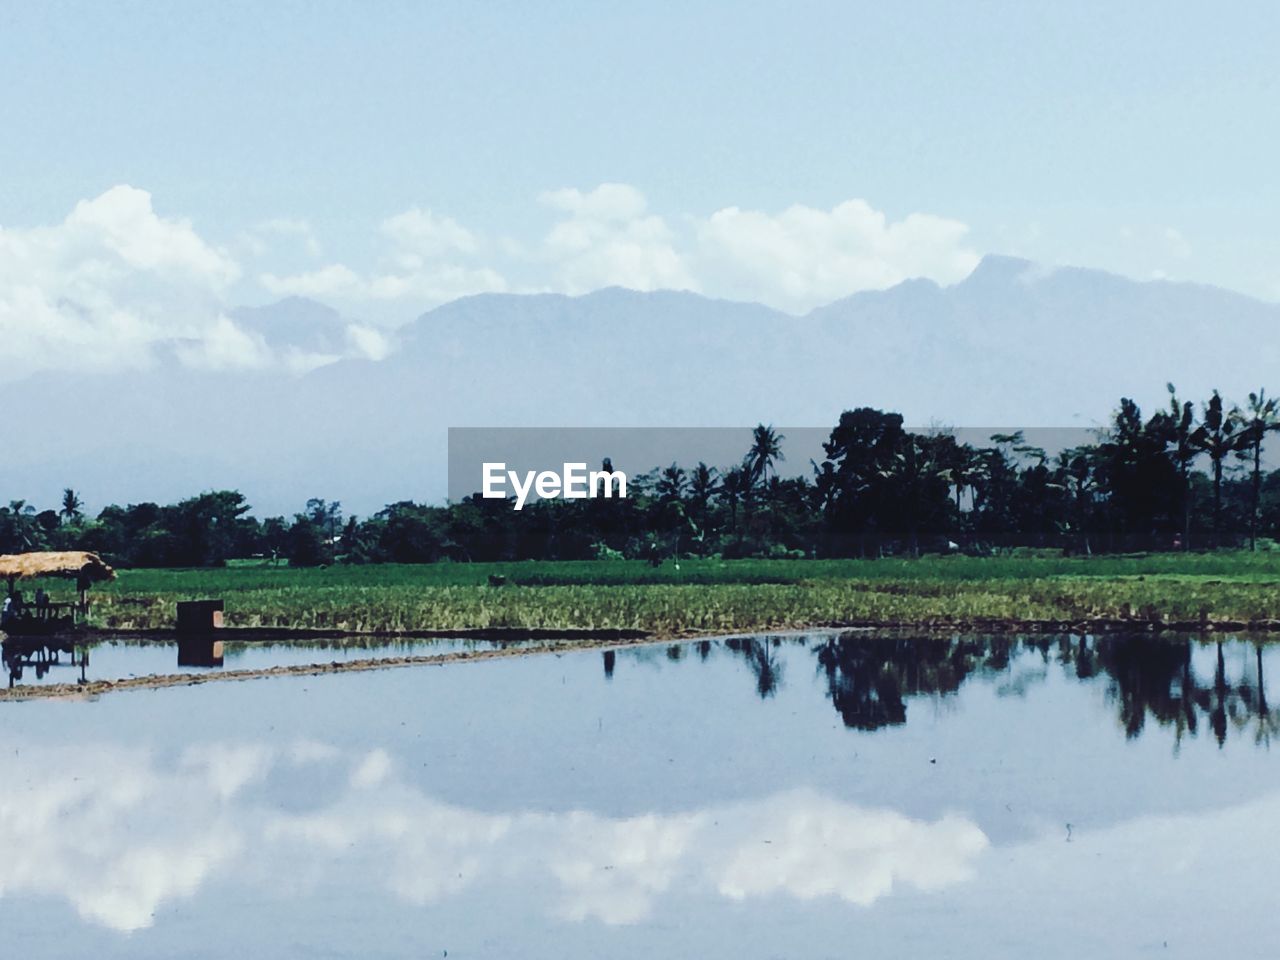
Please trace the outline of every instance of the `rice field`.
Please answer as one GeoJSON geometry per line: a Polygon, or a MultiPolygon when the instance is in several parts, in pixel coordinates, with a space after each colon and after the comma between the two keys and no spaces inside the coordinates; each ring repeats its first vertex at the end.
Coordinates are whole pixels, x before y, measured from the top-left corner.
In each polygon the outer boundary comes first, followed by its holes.
{"type": "Polygon", "coordinates": [[[939,624],[992,620],[1019,622],[1038,620],[1131,619],[1156,622],[1280,620],[1280,552],[1075,558],[1030,553],[993,558],[945,557],[878,560],[686,560],[657,567],[626,561],[350,566],[303,570],[252,562],[201,570],[127,570],[95,592],[92,621],[99,626],[121,629],[171,627],[177,600],[213,597],[225,599],[227,625],[381,631],[515,627],[633,629],[665,635],[774,629],[826,623],[939,624]]]}

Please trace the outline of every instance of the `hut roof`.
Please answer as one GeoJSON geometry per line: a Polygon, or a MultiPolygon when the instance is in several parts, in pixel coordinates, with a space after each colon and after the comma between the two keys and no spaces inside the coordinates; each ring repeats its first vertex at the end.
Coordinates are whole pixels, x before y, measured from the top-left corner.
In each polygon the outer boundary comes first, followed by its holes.
{"type": "Polygon", "coordinates": [[[76,551],[60,552],[38,552],[18,554],[0,555],[0,580],[9,578],[26,579],[45,577],[77,578],[84,575],[94,582],[115,579],[116,573],[94,553],[76,551]]]}

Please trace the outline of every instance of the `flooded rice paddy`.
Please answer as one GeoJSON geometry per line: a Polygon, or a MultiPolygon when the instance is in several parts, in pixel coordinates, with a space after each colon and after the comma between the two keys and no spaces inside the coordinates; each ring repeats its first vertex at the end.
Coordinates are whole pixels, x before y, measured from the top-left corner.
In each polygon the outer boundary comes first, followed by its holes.
{"type": "MultiPolygon", "coordinates": [[[[821,634],[652,645],[420,668],[131,692],[97,699],[0,703],[6,745],[0,752],[0,920],[14,956],[180,957],[263,956],[394,957],[996,957],[1272,957],[1280,936],[1271,880],[1280,851],[1280,772],[1269,751],[1280,726],[1271,708],[1278,649],[1237,637],[1209,643],[1181,637],[919,638],[821,634]]],[[[174,673],[174,649],[119,646],[118,655],[94,647],[87,668],[159,669],[174,673]]],[[[271,658],[286,654],[265,646],[237,656],[271,658]]]]}
{"type": "Polygon", "coordinates": [[[225,671],[268,670],[273,668],[453,654],[504,649],[516,650],[541,645],[538,641],[489,640],[470,638],[309,640],[305,641],[217,641],[200,638],[177,642],[108,635],[95,638],[92,643],[40,641],[6,641],[4,663],[9,686],[44,686],[181,674],[213,676],[225,671]]]}

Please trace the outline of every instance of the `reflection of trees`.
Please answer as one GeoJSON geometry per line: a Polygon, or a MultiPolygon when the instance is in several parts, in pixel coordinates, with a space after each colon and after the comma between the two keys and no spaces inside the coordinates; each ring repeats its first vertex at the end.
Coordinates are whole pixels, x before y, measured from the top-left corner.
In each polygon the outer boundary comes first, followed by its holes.
{"type": "Polygon", "coordinates": [[[981,665],[1001,669],[1008,664],[1008,645],[1005,641],[847,635],[829,639],[817,648],[819,668],[826,674],[829,696],[848,727],[867,730],[906,722],[907,697],[954,693],[969,673],[981,665]]]}
{"type": "Polygon", "coordinates": [[[1148,714],[1160,724],[1174,726],[1179,741],[1184,733],[1196,734],[1198,719],[1193,692],[1196,687],[1191,668],[1191,646],[1188,640],[1141,635],[1119,638],[1100,638],[1094,644],[1098,670],[1107,673],[1109,680],[1109,696],[1117,702],[1121,723],[1128,738],[1136,738],[1143,730],[1148,714]]]}
{"type": "Polygon", "coordinates": [[[847,727],[866,730],[905,723],[911,698],[953,695],[971,674],[995,675],[1012,670],[1015,660],[1032,657],[1046,664],[1054,660],[1078,680],[1102,679],[1128,738],[1139,737],[1148,719],[1174,730],[1177,742],[1206,723],[1220,746],[1225,743],[1230,728],[1253,727],[1256,743],[1268,743],[1278,724],[1266,701],[1262,647],[1256,644],[1251,659],[1252,672],[1229,682],[1223,642],[1216,643],[1215,666],[1210,676],[1198,676],[1192,664],[1193,639],[1144,634],[1101,637],[946,638],[930,637],[891,637],[862,634],[847,634],[826,639],[815,648],[820,672],[825,675],[828,695],[847,727]]]}
{"type": "Polygon", "coordinates": [[[761,699],[766,699],[775,695],[782,681],[783,667],[778,651],[782,639],[775,637],[763,638],[733,638],[725,641],[725,646],[745,659],[756,681],[757,692],[761,699]]]}
{"type": "Polygon", "coordinates": [[[1214,643],[1214,668],[1211,677],[1199,677],[1192,668],[1192,640],[1144,636],[1098,640],[1097,655],[1112,684],[1110,692],[1120,705],[1122,722],[1129,737],[1138,737],[1148,716],[1162,726],[1171,726],[1179,743],[1185,734],[1195,735],[1199,724],[1206,719],[1215,740],[1223,746],[1231,726],[1240,730],[1254,725],[1256,743],[1268,744],[1277,724],[1266,702],[1262,646],[1255,643],[1253,654],[1254,676],[1244,676],[1234,684],[1227,679],[1224,642],[1214,643]]]}

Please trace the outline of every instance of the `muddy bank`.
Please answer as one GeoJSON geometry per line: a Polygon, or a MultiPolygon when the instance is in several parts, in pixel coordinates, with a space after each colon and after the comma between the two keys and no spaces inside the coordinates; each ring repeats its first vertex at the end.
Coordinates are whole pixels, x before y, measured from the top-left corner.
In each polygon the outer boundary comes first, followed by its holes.
{"type": "Polygon", "coordinates": [[[426,666],[469,661],[493,660],[524,656],[604,649],[614,649],[651,643],[670,642],[642,635],[628,638],[594,638],[532,647],[528,646],[356,660],[302,665],[288,665],[256,669],[226,670],[201,674],[167,674],[125,678],[117,680],[95,680],[84,683],[67,683],[19,686],[0,690],[0,701],[15,701],[68,698],[92,699],[107,693],[184,686],[194,686],[218,682],[242,681],[286,676],[303,677],[417,666],[426,666]]]}

